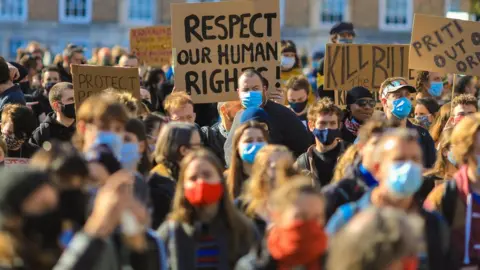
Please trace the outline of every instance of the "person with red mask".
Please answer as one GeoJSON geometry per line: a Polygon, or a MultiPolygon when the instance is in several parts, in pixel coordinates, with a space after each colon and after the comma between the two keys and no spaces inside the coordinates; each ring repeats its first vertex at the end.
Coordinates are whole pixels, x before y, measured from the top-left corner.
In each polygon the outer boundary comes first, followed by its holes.
{"type": "Polygon", "coordinates": [[[324,269],[322,265],[327,247],[327,235],[324,231],[325,216],[324,215],[324,199],[318,187],[312,185],[311,179],[302,176],[298,176],[288,180],[288,182],[280,186],[272,192],[269,199],[268,206],[270,212],[271,226],[266,232],[265,240],[262,246],[252,249],[251,253],[240,260],[235,269],[239,270],[256,269],[281,270],[294,269],[317,270],[324,269]]]}
{"type": "Polygon", "coordinates": [[[248,253],[255,239],[255,230],[252,223],[235,208],[228,194],[222,172],[223,168],[219,160],[212,152],[202,149],[189,153],[182,161],[172,209],[167,219],[157,231],[161,239],[167,243],[167,254],[171,270],[196,269],[216,269],[223,270],[232,269],[240,258],[248,253]]]}

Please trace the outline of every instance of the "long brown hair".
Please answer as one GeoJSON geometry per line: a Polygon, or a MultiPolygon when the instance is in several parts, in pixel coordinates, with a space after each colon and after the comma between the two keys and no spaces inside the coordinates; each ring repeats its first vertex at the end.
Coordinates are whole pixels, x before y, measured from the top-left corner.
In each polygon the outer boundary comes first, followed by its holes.
{"type": "Polygon", "coordinates": [[[446,169],[449,161],[448,161],[447,157],[444,156],[444,153],[450,149],[451,143],[451,136],[453,129],[454,128],[449,128],[451,129],[445,129],[442,133],[440,141],[438,142],[437,151],[437,156],[436,161],[433,168],[425,173],[425,176],[438,176],[442,178],[444,178],[447,171],[446,169]]]}
{"type": "Polygon", "coordinates": [[[451,147],[453,154],[454,158],[459,166],[463,165],[467,165],[471,168],[477,168],[477,159],[475,155],[475,150],[474,150],[476,142],[476,135],[480,128],[480,113],[476,113],[466,117],[459,122],[454,128],[451,137],[451,147]]]}
{"type": "Polygon", "coordinates": [[[227,184],[229,194],[233,197],[240,192],[243,181],[243,166],[243,162],[238,152],[240,139],[244,132],[249,128],[253,128],[261,130],[264,137],[267,142],[268,140],[268,133],[265,127],[265,125],[255,121],[248,121],[236,129],[233,139],[232,154],[230,168],[228,171],[227,184]]]}
{"type": "Polygon", "coordinates": [[[447,103],[447,104],[442,105],[437,116],[429,131],[431,136],[435,143],[437,143],[440,139],[442,132],[444,129],[450,117],[451,113],[451,103],[447,103]]]}
{"type": "Polygon", "coordinates": [[[359,148],[357,144],[352,144],[354,145],[349,146],[343,154],[339,159],[335,167],[332,182],[337,182],[341,180],[345,177],[347,169],[352,165],[357,157],[359,152],[359,148]]]}
{"type": "Polygon", "coordinates": [[[252,168],[252,174],[246,187],[243,191],[242,198],[248,199],[248,206],[245,212],[249,217],[253,217],[255,214],[255,210],[266,203],[270,192],[272,191],[274,187],[283,184],[287,178],[291,177],[299,173],[293,167],[295,161],[293,156],[287,147],[280,145],[267,145],[260,150],[255,158],[255,161],[252,168]],[[272,183],[266,172],[270,167],[270,159],[273,154],[279,153],[287,155],[287,157],[282,159],[277,162],[276,174],[274,178],[275,183],[272,183]]]}
{"type": "MultiPolygon", "coordinates": [[[[184,196],[184,191],[185,171],[192,162],[197,159],[202,159],[212,164],[219,176],[225,189],[225,181],[222,173],[223,167],[217,157],[212,153],[205,149],[200,149],[189,153],[181,162],[179,177],[174,197],[172,210],[169,215],[169,219],[180,223],[184,223],[193,224],[195,221],[195,215],[194,208],[184,196]]],[[[254,236],[253,227],[249,222],[235,207],[232,201],[226,192],[224,192],[220,202],[217,217],[223,219],[227,225],[229,230],[231,242],[229,244],[230,261],[238,260],[241,255],[239,249],[239,244],[246,239],[250,239],[253,243],[254,236]]]]}

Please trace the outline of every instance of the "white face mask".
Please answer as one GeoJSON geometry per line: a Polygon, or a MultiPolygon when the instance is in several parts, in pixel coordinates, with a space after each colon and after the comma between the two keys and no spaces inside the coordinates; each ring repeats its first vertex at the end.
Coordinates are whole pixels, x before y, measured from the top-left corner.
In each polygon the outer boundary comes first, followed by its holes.
{"type": "Polygon", "coordinates": [[[282,68],[286,69],[290,69],[295,65],[295,61],[296,61],[295,57],[288,57],[282,56],[281,59],[281,64],[282,68]]]}

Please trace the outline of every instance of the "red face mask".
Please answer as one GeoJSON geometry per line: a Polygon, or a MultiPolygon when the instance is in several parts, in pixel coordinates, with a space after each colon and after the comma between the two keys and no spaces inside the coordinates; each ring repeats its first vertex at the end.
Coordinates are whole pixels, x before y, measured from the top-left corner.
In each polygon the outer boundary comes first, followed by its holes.
{"type": "Polygon", "coordinates": [[[318,221],[312,220],[308,221],[297,221],[287,227],[273,227],[268,233],[267,246],[273,258],[279,261],[282,267],[290,268],[296,266],[305,266],[309,269],[314,269],[318,268],[320,261],[320,257],[325,251],[327,247],[327,236],[318,221]]]}
{"type": "Polygon", "coordinates": [[[219,201],[223,194],[223,187],[221,183],[211,184],[206,182],[202,180],[197,180],[196,182],[188,187],[185,187],[184,195],[187,200],[194,206],[203,206],[213,204],[219,201]]]}

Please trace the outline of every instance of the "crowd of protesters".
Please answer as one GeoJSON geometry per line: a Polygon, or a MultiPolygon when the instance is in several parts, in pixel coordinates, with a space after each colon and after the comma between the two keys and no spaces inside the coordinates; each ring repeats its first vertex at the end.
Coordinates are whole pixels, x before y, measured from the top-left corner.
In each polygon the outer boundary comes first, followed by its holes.
{"type": "MultiPolygon", "coordinates": [[[[134,56],[117,47],[94,50],[92,59],[85,59],[83,48],[70,43],[51,65],[44,65],[47,54],[37,42],[30,43],[13,63],[0,57],[0,163],[0,270],[90,269],[113,270],[273,269],[342,270],[428,269],[433,270],[478,269],[480,262],[480,119],[478,112],[478,78],[470,76],[459,77],[453,91],[452,74],[418,71],[416,85],[409,85],[406,78],[387,78],[377,90],[354,86],[346,95],[346,107],[341,108],[333,101],[333,91],[323,90],[323,60],[315,61],[310,68],[303,69],[294,41],[281,41],[281,88],[271,92],[266,80],[255,70],[245,70],[238,79],[238,101],[195,105],[185,91],[174,88],[174,70],[169,65],[161,68],[146,67],[134,56]],[[141,99],[113,88],[89,98],[76,108],[72,81],[71,64],[85,64],[139,68],[141,99]],[[378,105],[373,91],[378,91],[378,105]]],[[[342,22],[332,27],[330,42],[351,44],[357,36],[352,24],[342,22]]]]}

